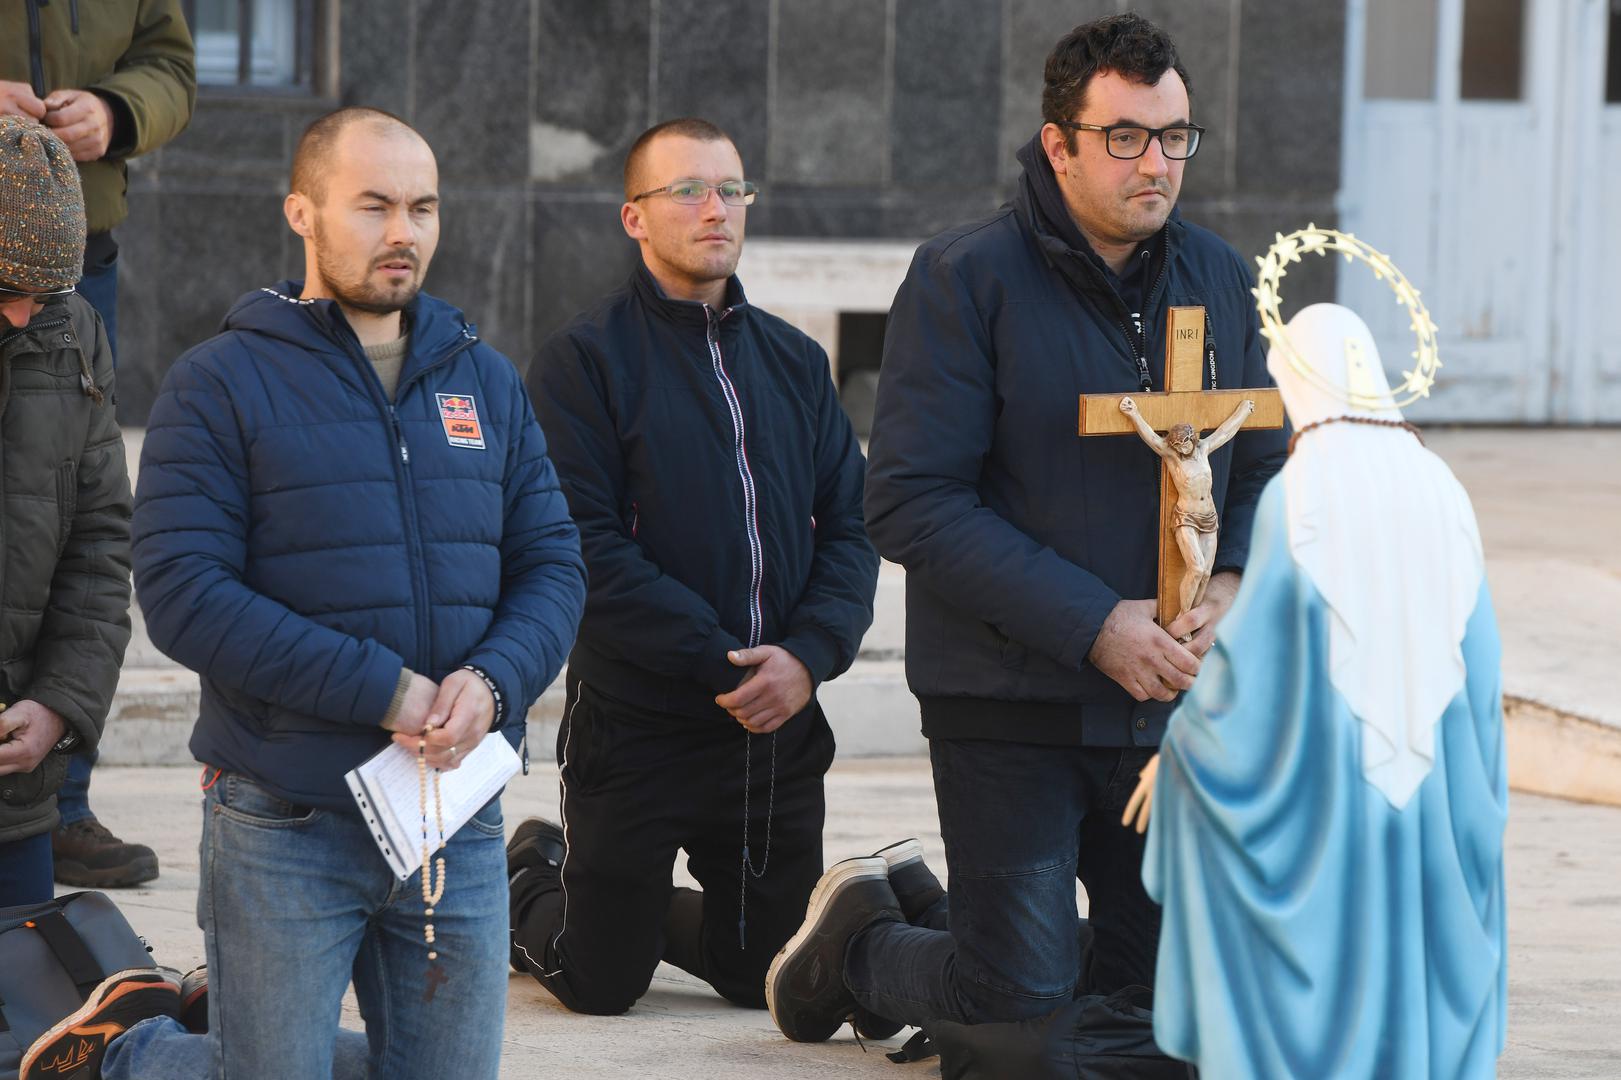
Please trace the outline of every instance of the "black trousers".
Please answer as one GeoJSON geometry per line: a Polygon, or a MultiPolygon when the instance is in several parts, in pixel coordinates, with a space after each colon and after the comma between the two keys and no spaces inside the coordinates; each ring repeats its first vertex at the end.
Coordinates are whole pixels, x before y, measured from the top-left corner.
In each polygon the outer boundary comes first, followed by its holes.
{"type": "Polygon", "coordinates": [[[515,951],[535,978],[572,1011],[609,1015],[624,1012],[646,991],[661,958],[706,981],[731,1002],[764,1008],[764,978],[771,959],[804,920],[810,893],[823,870],[824,775],[833,759],[834,739],[819,706],[814,703],[772,736],[752,736],[729,718],[711,723],[646,711],[572,680],[558,742],[567,853],[559,876],[525,874],[516,881],[511,898],[515,951]],[[678,848],[686,852],[688,869],[703,891],[672,887],[671,875],[678,848]],[[748,810],[745,847],[745,790],[748,810]]]}

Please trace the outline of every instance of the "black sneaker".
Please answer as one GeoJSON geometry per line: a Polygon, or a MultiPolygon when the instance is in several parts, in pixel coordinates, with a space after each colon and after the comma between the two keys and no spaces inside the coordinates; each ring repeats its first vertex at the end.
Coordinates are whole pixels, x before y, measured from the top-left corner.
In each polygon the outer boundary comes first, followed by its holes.
{"type": "Polygon", "coordinates": [[[567,849],[564,831],[559,825],[538,817],[525,820],[518,826],[506,847],[509,882],[509,965],[518,974],[529,974],[531,969],[517,943],[516,928],[534,893],[558,886],[567,849]]]}
{"type": "Polygon", "coordinates": [[[178,973],[164,969],[129,969],[109,977],[97,986],[83,1006],[38,1038],[22,1058],[18,1080],[92,1080],[100,1075],[100,1066],[109,1043],[139,1021],[160,1016],[177,1016],[180,986],[178,973]]]}
{"type": "Polygon", "coordinates": [[[804,924],[774,958],[766,976],[765,996],[772,1018],[784,1035],[792,1041],[817,1042],[830,1038],[853,1013],[856,1003],[844,980],[845,952],[853,935],[878,920],[902,920],[901,910],[887,878],[887,863],[879,856],[844,860],[835,864],[822,876],[811,895],[804,924]]]}
{"type": "MultiPolygon", "coordinates": [[[[921,842],[915,837],[885,847],[874,853],[874,857],[885,859],[890,884],[908,923],[914,922],[946,894],[938,879],[924,862],[921,842]]],[[[895,1036],[906,1026],[902,1022],[883,1017],[858,1004],[853,1011],[851,1022],[858,1035],[868,1040],[883,1040],[895,1036]]]]}
{"type": "Polygon", "coordinates": [[[208,1030],[208,978],[206,964],[190,970],[181,980],[178,1019],[190,1031],[197,1034],[205,1034],[208,1030]]]}
{"type": "Polygon", "coordinates": [[[125,843],[93,817],[57,827],[52,836],[55,882],[79,888],[114,888],[135,886],[156,878],[159,872],[157,854],[147,845],[125,843]]]}
{"type": "Polygon", "coordinates": [[[934,906],[946,891],[936,876],[924,862],[922,844],[917,838],[910,838],[885,847],[873,855],[885,859],[889,879],[906,920],[912,924],[934,906]]]}

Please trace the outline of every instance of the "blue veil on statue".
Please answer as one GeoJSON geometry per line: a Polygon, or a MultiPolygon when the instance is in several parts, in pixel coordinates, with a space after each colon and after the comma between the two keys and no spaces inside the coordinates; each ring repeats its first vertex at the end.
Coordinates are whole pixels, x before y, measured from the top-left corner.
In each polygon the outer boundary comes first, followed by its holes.
{"type": "Polygon", "coordinates": [[[1155,1006],[1155,1036],[1162,1049],[1216,1078],[1398,1078],[1491,1076],[1504,1044],[1506,1005],[1503,839],[1507,808],[1499,645],[1476,523],[1468,498],[1449,470],[1400,419],[1368,329],[1354,313],[1334,305],[1313,305],[1273,335],[1269,364],[1297,433],[1290,460],[1262,495],[1244,581],[1197,679],[1169,723],[1155,774],[1145,769],[1152,809],[1143,873],[1148,893],[1164,905],[1155,1006]]]}

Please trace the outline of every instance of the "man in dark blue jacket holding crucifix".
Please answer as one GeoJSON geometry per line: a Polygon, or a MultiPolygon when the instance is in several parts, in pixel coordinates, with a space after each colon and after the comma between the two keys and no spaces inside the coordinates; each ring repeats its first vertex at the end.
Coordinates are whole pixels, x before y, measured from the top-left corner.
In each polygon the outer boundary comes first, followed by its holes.
{"type": "Polygon", "coordinates": [[[711,123],[691,118],[664,123],[643,134],[627,155],[622,223],[642,254],[631,281],[552,336],[533,363],[528,383],[580,533],[590,584],[580,635],[569,661],[566,713],[557,741],[563,788],[561,826],[537,819],[521,825],[511,844],[513,967],[533,975],[569,1008],[586,1013],[623,1013],[644,993],[661,958],[704,979],[734,1003],[761,1007],[766,965],[800,920],[822,866],[823,776],[833,758],[833,737],[815,697],[816,686],[849,668],[871,618],[878,562],[862,524],[863,459],[832,384],[827,356],[807,335],[747,303],[734,272],[754,191],[731,140],[711,123]],[[678,847],[704,890],[672,889],[671,871],[678,847]]]}
{"type": "Polygon", "coordinates": [[[1221,239],[1172,213],[1184,171],[1203,131],[1192,122],[1187,74],[1165,32],[1129,13],[1080,26],[1059,42],[1046,63],[1042,128],[1018,155],[1024,171],[1013,202],[991,217],[942,233],[920,247],[889,315],[865,504],[874,543],[907,570],[907,672],[929,741],[950,881],[949,930],[940,911],[913,913],[870,859],[839,867],[772,975],[769,1004],[782,1031],[795,1040],[827,1039],[856,1004],[892,1020],[923,1026],[1033,1020],[1075,998],[1153,984],[1159,915],[1139,880],[1144,839],[1119,820],[1179,693],[1190,687],[1243,571],[1258,495],[1283,458],[1282,432],[1244,432],[1210,458],[1213,499],[1222,521],[1205,601],[1164,627],[1155,623],[1160,459],[1135,439],[1079,439],[1079,395],[1163,390],[1167,306],[1202,306],[1208,311],[1206,388],[1268,386],[1250,277],[1241,257],[1221,239]],[[1076,878],[1088,892],[1090,923],[1077,926],[1076,878]]]}

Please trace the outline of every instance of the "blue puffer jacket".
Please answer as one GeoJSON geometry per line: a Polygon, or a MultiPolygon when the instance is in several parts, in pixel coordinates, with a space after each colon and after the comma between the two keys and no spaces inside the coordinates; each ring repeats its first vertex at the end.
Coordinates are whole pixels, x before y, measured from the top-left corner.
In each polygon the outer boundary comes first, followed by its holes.
{"type": "Polygon", "coordinates": [[[150,417],[142,458],[133,527],[135,588],[153,641],[165,653],[203,676],[201,712],[190,745],[198,761],[251,775],[296,804],[354,809],[342,775],[388,741],[380,726],[404,666],[438,681],[466,663],[486,671],[503,693],[505,734],[516,745],[527,708],[557,674],[572,643],[586,591],[578,538],[517,371],[505,357],[481,342],[458,310],[423,294],[407,310],[411,344],[392,406],[343,315],[331,301],[297,301],[302,283],[288,281],[238,300],[219,335],[189,351],[168,372],[150,417]]]}

